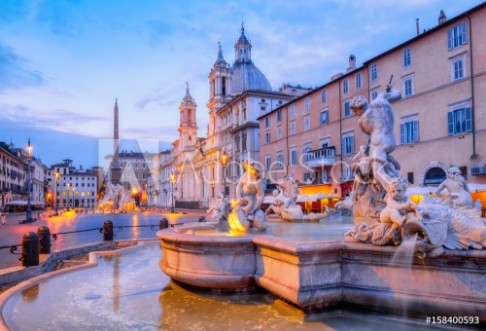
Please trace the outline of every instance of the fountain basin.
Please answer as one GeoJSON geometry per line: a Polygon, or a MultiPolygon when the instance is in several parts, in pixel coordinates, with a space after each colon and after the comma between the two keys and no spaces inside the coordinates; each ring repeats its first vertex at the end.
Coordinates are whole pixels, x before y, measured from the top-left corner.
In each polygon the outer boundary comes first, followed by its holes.
{"type": "Polygon", "coordinates": [[[479,323],[486,326],[486,289],[483,284],[486,277],[486,251],[448,251],[440,257],[422,259],[414,258],[411,253],[397,254],[398,247],[380,247],[366,244],[346,243],[337,240],[321,241],[308,241],[294,240],[263,234],[247,234],[240,236],[207,235],[199,236],[188,226],[183,229],[165,229],[156,234],[162,240],[163,254],[161,269],[179,283],[211,291],[240,291],[257,286],[306,312],[319,310],[326,307],[355,307],[361,309],[385,312],[413,317],[439,316],[477,316],[479,323]]]}

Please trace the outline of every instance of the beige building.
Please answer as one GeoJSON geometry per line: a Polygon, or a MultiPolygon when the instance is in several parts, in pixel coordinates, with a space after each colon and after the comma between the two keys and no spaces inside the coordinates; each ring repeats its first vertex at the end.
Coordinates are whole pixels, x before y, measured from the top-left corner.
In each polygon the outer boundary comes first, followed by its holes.
{"type": "MultiPolygon", "coordinates": [[[[447,169],[452,165],[460,167],[471,183],[486,183],[486,92],[486,4],[482,4],[448,21],[442,14],[439,18],[438,25],[391,49],[367,61],[359,68],[354,68],[355,58],[350,56],[350,67],[344,75],[339,75],[323,86],[259,118],[261,133],[261,162],[273,170],[280,169],[282,173],[276,176],[290,175],[318,191],[331,191],[337,194],[339,186],[345,194],[349,189],[346,179],[350,179],[349,166],[360,145],[366,144],[367,138],[358,128],[356,119],[345,105],[354,95],[361,94],[371,100],[384,91],[392,76],[393,87],[401,90],[402,98],[393,103],[397,144],[394,155],[402,165],[401,173],[414,185],[436,185],[444,179],[447,169]],[[331,179],[331,185],[324,184],[331,179]]],[[[267,174],[267,179],[271,182],[276,181],[267,174]]]]}

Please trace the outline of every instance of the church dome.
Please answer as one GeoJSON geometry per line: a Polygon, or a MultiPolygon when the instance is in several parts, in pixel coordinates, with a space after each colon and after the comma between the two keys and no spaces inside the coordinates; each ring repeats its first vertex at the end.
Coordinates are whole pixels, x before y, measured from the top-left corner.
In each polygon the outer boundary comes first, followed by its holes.
{"type": "Polygon", "coordinates": [[[235,62],[232,67],[233,72],[231,84],[231,90],[233,94],[238,94],[243,92],[247,90],[259,90],[272,91],[271,86],[268,80],[262,72],[251,62],[235,62]]]}
{"type": "Polygon", "coordinates": [[[270,83],[263,73],[253,64],[251,57],[251,43],[244,34],[244,28],[242,25],[241,34],[234,47],[235,49],[235,61],[232,68],[231,90],[232,94],[239,94],[247,90],[257,90],[272,91],[270,83]]]}

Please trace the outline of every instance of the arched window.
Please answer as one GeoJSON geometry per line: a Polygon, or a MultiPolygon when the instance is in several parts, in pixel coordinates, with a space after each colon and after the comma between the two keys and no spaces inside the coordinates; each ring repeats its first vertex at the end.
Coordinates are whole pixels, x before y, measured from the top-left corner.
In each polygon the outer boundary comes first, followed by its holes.
{"type": "Polygon", "coordinates": [[[438,185],[443,182],[446,178],[446,174],[443,169],[442,169],[438,167],[435,167],[428,170],[425,176],[424,183],[426,185],[438,185]]]}

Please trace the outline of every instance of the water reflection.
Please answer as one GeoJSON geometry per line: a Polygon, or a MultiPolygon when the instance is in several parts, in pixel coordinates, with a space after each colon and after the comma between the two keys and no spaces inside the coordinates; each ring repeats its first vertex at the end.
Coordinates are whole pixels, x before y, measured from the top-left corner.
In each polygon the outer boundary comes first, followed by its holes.
{"type": "Polygon", "coordinates": [[[167,276],[163,274],[158,265],[161,255],[160,244],[152,244],[139,247],[125,251],[119,256],[107,256],[99,258],[100,266],[63,274],[44,281],[12,297],[5,306],[2,315],[12,330],[159,330],[357,330],[428,330],[427,326],[413,326],[405,324],[401,321],[390,321],[377,315],[370,316],[339,311],[323,314],[305,316],[300,312],[265,294],[246,296],[211,296],[192,293],[173,285],[167,276]]]}

